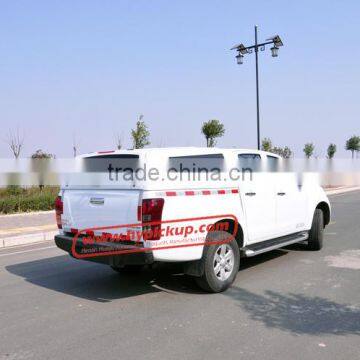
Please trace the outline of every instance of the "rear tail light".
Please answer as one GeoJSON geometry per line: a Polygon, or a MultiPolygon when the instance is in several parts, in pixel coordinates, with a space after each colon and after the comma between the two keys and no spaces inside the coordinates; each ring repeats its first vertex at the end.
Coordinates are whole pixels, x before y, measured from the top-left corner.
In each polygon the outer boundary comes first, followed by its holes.
{"type": "Polygon", "coordinates": [[[55,205],[54,203],[56,218],[57,225],[59,229],[62,229],[61,215],[63,214],[63,203],[61,197],[62,196],[58,196],[55,200],[55,205]]]}
{"type": "Polygon", "coordinates": [[[140,223],[142,220],[142,207],[140,204],[137,209],[137,219],[140,223]]]}
{"type": "Polygon", "coordinates": [[[145,240],[159,240],[161,237],[161,226],[162,214],[164,203],[164,199],[160,198],[155,198],[151,199],[143,199],[141,208],[142,220],[141,218],[143,224],[156,222],[155,224],[151,224],[148,226],[143,226],[144,236],[145,240]]]}

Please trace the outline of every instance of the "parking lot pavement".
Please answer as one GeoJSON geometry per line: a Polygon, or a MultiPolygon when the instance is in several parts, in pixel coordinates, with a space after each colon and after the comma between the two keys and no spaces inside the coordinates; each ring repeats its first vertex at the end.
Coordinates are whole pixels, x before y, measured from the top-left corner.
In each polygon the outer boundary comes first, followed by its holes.
{"type": "Polygon", "coordinates": [[[21,248],[4,249],[0,251],[0,359],[219,359],[337,359],[356,360],[360,358],[360,221],[360,192],[331,196],[333,211],[332,223],[326,228],[324,249],[320,252],[307,252],[301,244],[243,260],[237,279],[232,288],[221,294],[204,294],[195,285],[191,279],[183,275],[176,264],[165,265],[134,275],[119,275],[106,266],[72,259],[48,242],[21,248]]]}

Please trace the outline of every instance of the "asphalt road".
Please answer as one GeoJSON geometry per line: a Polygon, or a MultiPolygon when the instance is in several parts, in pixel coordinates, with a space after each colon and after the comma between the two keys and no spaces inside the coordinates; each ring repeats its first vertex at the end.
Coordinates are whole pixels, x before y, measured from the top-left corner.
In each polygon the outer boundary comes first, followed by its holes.
{"type": "Polygon", "coordinates": [[[325,247],[321,252],[308,252],[300,244],[243,261],[235,285],[225,293],[211,295],[201,293],[190,278],[182,275],[176,265],[166,266],[136,275],[119,275],[106,266],[75,260],[47,243],[33,246],[0,251],[0,360],[31,359],[252,359],[360,359],[360,192],[331,196],[333,208],[333,223],[326,228],[325,247]]]}

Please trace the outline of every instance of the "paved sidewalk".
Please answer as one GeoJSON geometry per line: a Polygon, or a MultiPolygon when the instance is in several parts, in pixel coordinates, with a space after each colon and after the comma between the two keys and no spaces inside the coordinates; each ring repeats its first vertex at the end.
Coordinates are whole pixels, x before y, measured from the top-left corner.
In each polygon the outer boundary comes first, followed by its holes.
{"type": "Polygon", "coordinates": [[[0,215],[0,230],[15,228],[19,227],[36,226],[47,224],[55,224],[55,214],[53,210],[52,211],[36,212],[23,213],[15,214],[4,215],[0,215]]]}
{"type": "Polygon", "coordinates": [[[348,187],[344,186],[344,187],[333,188],[325,189],[325,191],[327,195],[332,195],[345,193],[355,191],[359,191],[360,189],[360,187],[356,186],[352,187],[348,187]]]}
{"type": "Polygon", "coordinates": [[[29,244],[48,240],[52,240],[57,232],[57,227],[56,225],[54,211],[47,212],[26,213],[22,214],[0,215],[0,248],[19,245],[29,244]]]}

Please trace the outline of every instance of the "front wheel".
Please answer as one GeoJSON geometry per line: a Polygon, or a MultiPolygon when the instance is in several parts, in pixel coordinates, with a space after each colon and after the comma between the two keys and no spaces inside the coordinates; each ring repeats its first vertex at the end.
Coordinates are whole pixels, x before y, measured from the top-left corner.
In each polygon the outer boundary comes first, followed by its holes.
{"type": "MultiPolygon", "coordinates": [[[[202,276],[196,278],[196,281],[201,288],[206,291],[216,293],[224,291],[233,283],[239,270],[240,258],[240,254],[238,245],[235,239],[231,236],[231,241],[209,246],[205,246],[202,260],[204,272],[202,276]]],[[[228,239],[231,235],[226,232],[228,239]]]]}
{"type": "Polygon", "coordinates": [[[322,210],[320,209],[316,209],[314,215],[313,219],[312,226],[309,232],[308,245],[308,249],[316,251],[320,250],[323,246],[324,223],[324,219],[322,210]]]}

